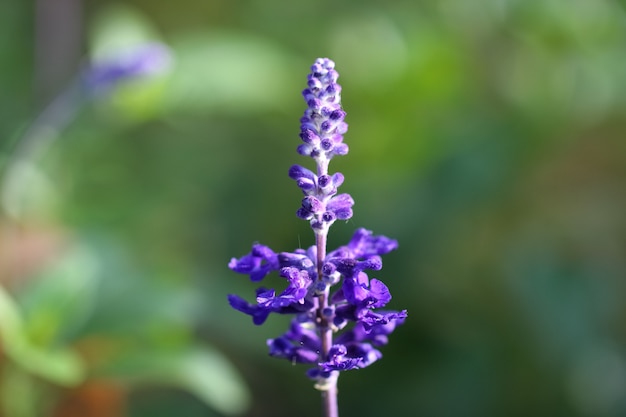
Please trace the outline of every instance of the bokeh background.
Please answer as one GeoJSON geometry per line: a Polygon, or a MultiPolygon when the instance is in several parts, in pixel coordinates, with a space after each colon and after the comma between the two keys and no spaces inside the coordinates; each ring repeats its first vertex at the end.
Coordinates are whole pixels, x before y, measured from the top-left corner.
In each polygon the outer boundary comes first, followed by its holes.
{"type": "Polygon", "coordinates": [[[374,1],[182,0],[175,2],[89,0],[3,0],[0,8],[0,160],[2,164],[2,213],[0,229],[0,409],[1,417],[320,416],[321,402],[302,368],[268,357],[264,340],[282,334],[286,322],[276,317],[260,328],[226,304],[228,292],[253,297],[255,285],[227,269],[229,258],[245,254],[256,240],[280,251],[309,246],[314,241],[306,223],[295,218],[301,194],[286,172],[293,163],[309,164],[296,153],[305,79],[314,58],[328,56],[337,62],[347,115],[349,155],[334,159],[330,167],[347,177],[342,189],[356,199],[354,218],[331,228],[330,247],[344,244],[358,226],[399,239],[400,249],[384,258],[385,268],[377,274],[393,291],[392,309],[409,309],[409,318],[383,350],[384,359],[367,369],[348,372],[339,379],[341,416],[502,417],[607,417],[626,416],[626,11],[623,2],[608,0],[462,0],[374,1]],[[170,56],[144,75],[114,74],[100,86],[84,83],[87,75],[138,46],[158,42],[168,47],[170,56]]]}

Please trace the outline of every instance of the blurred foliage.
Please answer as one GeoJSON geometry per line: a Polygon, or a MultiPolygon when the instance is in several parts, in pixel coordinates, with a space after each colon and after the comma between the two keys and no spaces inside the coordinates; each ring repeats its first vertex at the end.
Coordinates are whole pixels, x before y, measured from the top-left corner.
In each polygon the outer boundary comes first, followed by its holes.
{"type": "Polygon", "coordinates": [[[384,360],[372,367],[341,376],[339,401],[342,416],[417,415],[427,417],[485,416],[609,417],[626,415],[626,258],[626,68],[623,63],[626,34],[625,3],[615,0],[345,1],[302,3],[271,0],[238,2],[182,0],[174,4],[146,0],[62,2],[78,9],[85,36],[73,70],[49,80],[55,54],[36,54],[66,45],[36,36],[42,25],[68,24],[37,13],[41,3],[7,0],[0,15],[0,159],[5,174],[13,153],[52,98],[41,96],[45,90],[64,94],[83,70],[87,59],[139,42],[160,41],[172,48],[173,66],[165,76],[121,81],[106,94],[73,103],[67,124],[45,118],[48,141],[44,152],[18,173],[21,186],[3,195],[0,277],[0,415],[8,417],[51,416],[199,416],[241,413],[250,417],[319,415],[320,401],[301,368],[267,357],[264,340],[284,332],[285,322],[275,318],[261,328],[227,306],[226,293],[254,294],[250,283],[227,270],[228,259],[245,254],[256,240],[282,251],[313,244],[309,226],[294,217],[301,195],[285,172],[292,163],[308,163],[296,154],[298,121],[304,108],[300,95],[309,66],[318,55],[336,60],[348,119],[350,155],[333,160],[331,168],[345,174],[343,189],[356,199],[354,219],[331,230],[330,246],[343,244],[358,226],[399,239],[400,249],[386,257],[382,277],[394,296],[392,308],[408,308],[410,317],[383,350],[384,360]],[[246,390],[253,396],[246,410],[246,390]]]}

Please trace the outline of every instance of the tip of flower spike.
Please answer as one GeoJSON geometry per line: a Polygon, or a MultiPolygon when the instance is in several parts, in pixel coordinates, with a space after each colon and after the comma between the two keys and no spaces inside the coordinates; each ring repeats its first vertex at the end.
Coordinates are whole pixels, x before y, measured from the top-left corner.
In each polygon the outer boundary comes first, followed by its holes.
{"type": "Polygon", "coordinates": [[[323,73],[324,71],[328,71],[334,69],[335,67],[335,62],[328,58],[317,58],[313,65],[311,67],[311,71],[314,73],[323,73]]]}
{"type": "Polygon", "coordinates": [[[335,63],[327,58],[318,58],[312,66],[311,71],[307,78],[307,88],[303,90],[302,94],[307,105],[304,115],[301,119],[301,138],[305,145],[298,146],[298,152],[303,155],[312,157],[319,163],[327,163],[333,156],[347,154],[348,147],[342,144],[343,135],[347,130],[347,125],[344,120],[346,114],[341,107],[341,86],[336,83],[339,74],[334,69],[335,63]]]}

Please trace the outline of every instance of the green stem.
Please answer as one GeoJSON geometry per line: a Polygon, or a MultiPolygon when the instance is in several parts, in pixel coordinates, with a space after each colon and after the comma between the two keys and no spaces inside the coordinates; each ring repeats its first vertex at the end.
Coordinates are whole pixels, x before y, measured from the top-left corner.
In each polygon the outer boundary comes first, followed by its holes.
{"type": "MultiPolygon", "coordinates": [[[[327,286],[324,291],[318,298],[317,318],[321,344],[320,361],[328,361],[328,354],[333,343],[333,331],[326,315],[322,314],[329,305],[329,287],[327,286]]],[[[334,374],[318,386],[322,393],[322,398],[325,417],[338,417],[337,388],[337,375],[334,374]]],[[[326,249],[327,231],[315,234],[316,238],[317,256],[316,262],[318,280],[321,280],[323,276],[322,269],[324,260],[326,256],[326,249]]]]}

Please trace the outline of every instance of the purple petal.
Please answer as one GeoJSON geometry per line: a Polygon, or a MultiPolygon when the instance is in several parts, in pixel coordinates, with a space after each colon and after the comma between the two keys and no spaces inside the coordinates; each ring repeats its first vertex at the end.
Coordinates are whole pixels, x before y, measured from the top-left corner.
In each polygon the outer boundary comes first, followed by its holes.
{"type": "Polygon", "coordinates": [[[250,304],[240,297],[236,295],[230,294],[228,296],[228,300],[231,307],[245,314],[252,316],[253,322],[256,325],[260,325],[264,323],[268,316],[270,312],[269,310],[261,308],[259,306],[250,304]]]}
{"type": "Polygon", "coordinates": [[[363,228],[359,228],[355,232],[351,240],[347,246],[356,258],[361,258],[376,255],[383,255],[393,250],[397,249],[398,245],[397,241],[381,235],[377,236],[372,236],[372,232],[363,228]]]}
{"type": "Polygon", "coordinates": [[[352,206],[354,205],[354,201],[349,194],[339,194],[330,199],[326,207],[328,211],[333,211],[338,219],[342,220],[346,220],[352,217],[352,206]]]}

